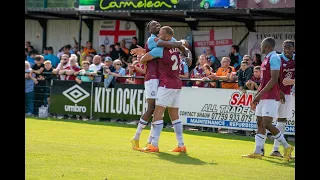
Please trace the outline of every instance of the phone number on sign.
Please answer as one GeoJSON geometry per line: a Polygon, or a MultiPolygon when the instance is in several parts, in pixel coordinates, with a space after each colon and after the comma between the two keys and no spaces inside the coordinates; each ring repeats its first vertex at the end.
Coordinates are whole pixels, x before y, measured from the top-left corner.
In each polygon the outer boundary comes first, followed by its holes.
{"type": "Polygon", "coordinates": [[[255,116],[253,115],[240,114],[224,113],[213,113],[212,112],[211,119],[216,120],[228,120],[232,121],[247,122],[255,122],[255,116]]]}

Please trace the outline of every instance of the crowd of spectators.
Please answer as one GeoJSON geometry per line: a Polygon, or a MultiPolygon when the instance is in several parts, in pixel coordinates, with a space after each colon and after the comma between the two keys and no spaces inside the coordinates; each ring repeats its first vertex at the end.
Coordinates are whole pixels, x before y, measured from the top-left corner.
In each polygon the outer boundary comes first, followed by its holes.
{"type": "MultiPolygon", "coordinates": [[[[74,46],[66,45],[59,49],[59,52],[55,55],[52,47],[45,47],[42,54],[38,53],[33,47],[30,42],[26,42],[25,47],[25,91],[26,113],[29,115],[38,113],[38,107],[49,104],[50,100],[49,96],[51,79],[59,79],[65,81],[75,81],[79,84],[86,82],[103,82],[106,88],[110,88],[116,83],[139,84],[144,84],[143,77],[146,71],[145,65],[139,63],[141,56],[132,56],[129,51],[140,46],[137,43],[137,38],[133,37],[131,46],[127,48],[124,40],[109,46],[108,51],[104,45],[101,45],[99,52],[92,48],[92,43],[88,41],[85,47],[80,46],[74,37],[74,46]]],[[[203,54],[198,57],[194,68],[190,69],[181,54],[180,75],[183,86],[195,86],[205,88],[221,88],[247,90],[245,89],[256,90],[260,82],[260,76],[261,54],[255,54],[253,58],[248,55],[240,56],[238,45],[232,45],[229,57],[224,57],[220,60],[214,56],[212,47],[206,47],[203,54]],[[184,80],[189,78],[193,80],[184,80]]]]}

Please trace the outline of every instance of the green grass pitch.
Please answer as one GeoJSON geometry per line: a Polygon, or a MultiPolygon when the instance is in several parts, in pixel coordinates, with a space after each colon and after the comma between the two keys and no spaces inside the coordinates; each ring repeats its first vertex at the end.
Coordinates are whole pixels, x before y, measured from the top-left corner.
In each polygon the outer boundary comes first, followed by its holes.
{"type": "MultiPolygon", "coordinates": [[[[176,144],[176,140],[175,135],[172,129],[164,129],[160,137],[159,145],[160,153],[150,154],[132,150],[130,140],[135,132],[135,126],[115,123],[97,122],[85,122],[73,120],[45,120],[26,118],[26,176],[27,180],[54,180],[59,179],[94,180],[174,180],[178,179],[191,180],[250,180],[291,180],[295,179],[295,161],[285,162],[281,159],[268,156],[272,148],[273,141],[268,140],[266,146],[266,155],[262,160],[241,158],[241,155],[251,153],[254,149],[254,138],[224,134],[184,131],[184,139],[188,152],[185,154],[180,154],[168,152],[168,150],[174,148],[176,144]]],[[[147,128],[142,132],[140,145],[144,145],[151,129],[147,128]]],[[[283,150],[281,147],[281,152],[283,155],[283,150]]]]}

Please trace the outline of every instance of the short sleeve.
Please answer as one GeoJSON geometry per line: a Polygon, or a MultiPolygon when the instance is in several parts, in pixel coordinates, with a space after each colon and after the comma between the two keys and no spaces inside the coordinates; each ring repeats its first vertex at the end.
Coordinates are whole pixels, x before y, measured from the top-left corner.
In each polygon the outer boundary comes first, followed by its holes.
{"type": "Polygon", "coordinates": [[[150,49],[149,53],[152,57],[156,58],[159,57],[157,58],[162,58],[163,56],[163,49],[165,48],[161,47],[158,47],[157,44],[160,40],[161,41],[159,38],[152,36],[153,37],[149,37],[147,42],[148,46],[149,51],[150,49]]]}
{"type": "Polygon", "coordinates": [[[184,73],[188,73],[189,72],[188,67],[186,63],[183,64],[183,69],[184,73]]]}
{"type": "Polygon", "coordinates": [[[122,68],[119,70],[119,74],[122,76],[125,76],[126,73],[124,68],[122,68]]]}
{"type": "Polygon", "coordinates": [[[270,60],[270,69],[273,70],[280,70],[281,62],[280,57],[277,55],[271,55],[270,60]]]}

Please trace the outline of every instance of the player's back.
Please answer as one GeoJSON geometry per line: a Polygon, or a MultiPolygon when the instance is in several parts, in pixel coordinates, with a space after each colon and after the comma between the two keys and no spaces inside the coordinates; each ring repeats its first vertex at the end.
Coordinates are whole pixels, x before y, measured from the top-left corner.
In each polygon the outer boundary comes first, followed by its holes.
{"type": "MultiPolygon", "coordinates": [[[[277,54],[275,52],[265,57],[261,65],[261,82],[258,91],[261,91],[267,84],[271,79],[271,65],[270,60],[271,62],[271,58],[275,58],[275,55],[278,59],[279,58],[277,54]]],[[[279,100],[280,98],[280,88],[279,83],[276,83],[269,91],[264,93],[261,98],[262,99],[272,99],[279,100]]]]}
{"type": "Polygon", "coordinates": [[[180,67],[180,62],[179,55],[180,53],[178,48],[164,48],[163,53],[163,57],[158,59],[159,81],[159,86],[171,89],[181,89],[182,84],[181,81],[179,74],[180,70],[179,65],[180,67]]]}
{"type": "MultiPolygon", "coordinates": [[[[145,77],[145,81],[147,81],[151,79],[158,79],[159,77],[158,71],[158,67],[157,58],[156,58],[154,59],[153,59],[147,62],[147,67],[145,77]]],[[[147,41],[144,47],[146,50],[146,52],[149,52],[150,50],[148,47],[148,41],[147,41]]]]}
{"type": "Polygon", "coordinates": [[[282,83],[285,78],[294,79],[295,77],[295,59],[293,55],[293,59],[289,59],[282,54],[279,55],[279,56],[281,60],[281,65],[279,78],[280,90],[285,94],[289,95],[291,92],[291,90],[292,86],[284,86],[283,83],[282,83]]]}

